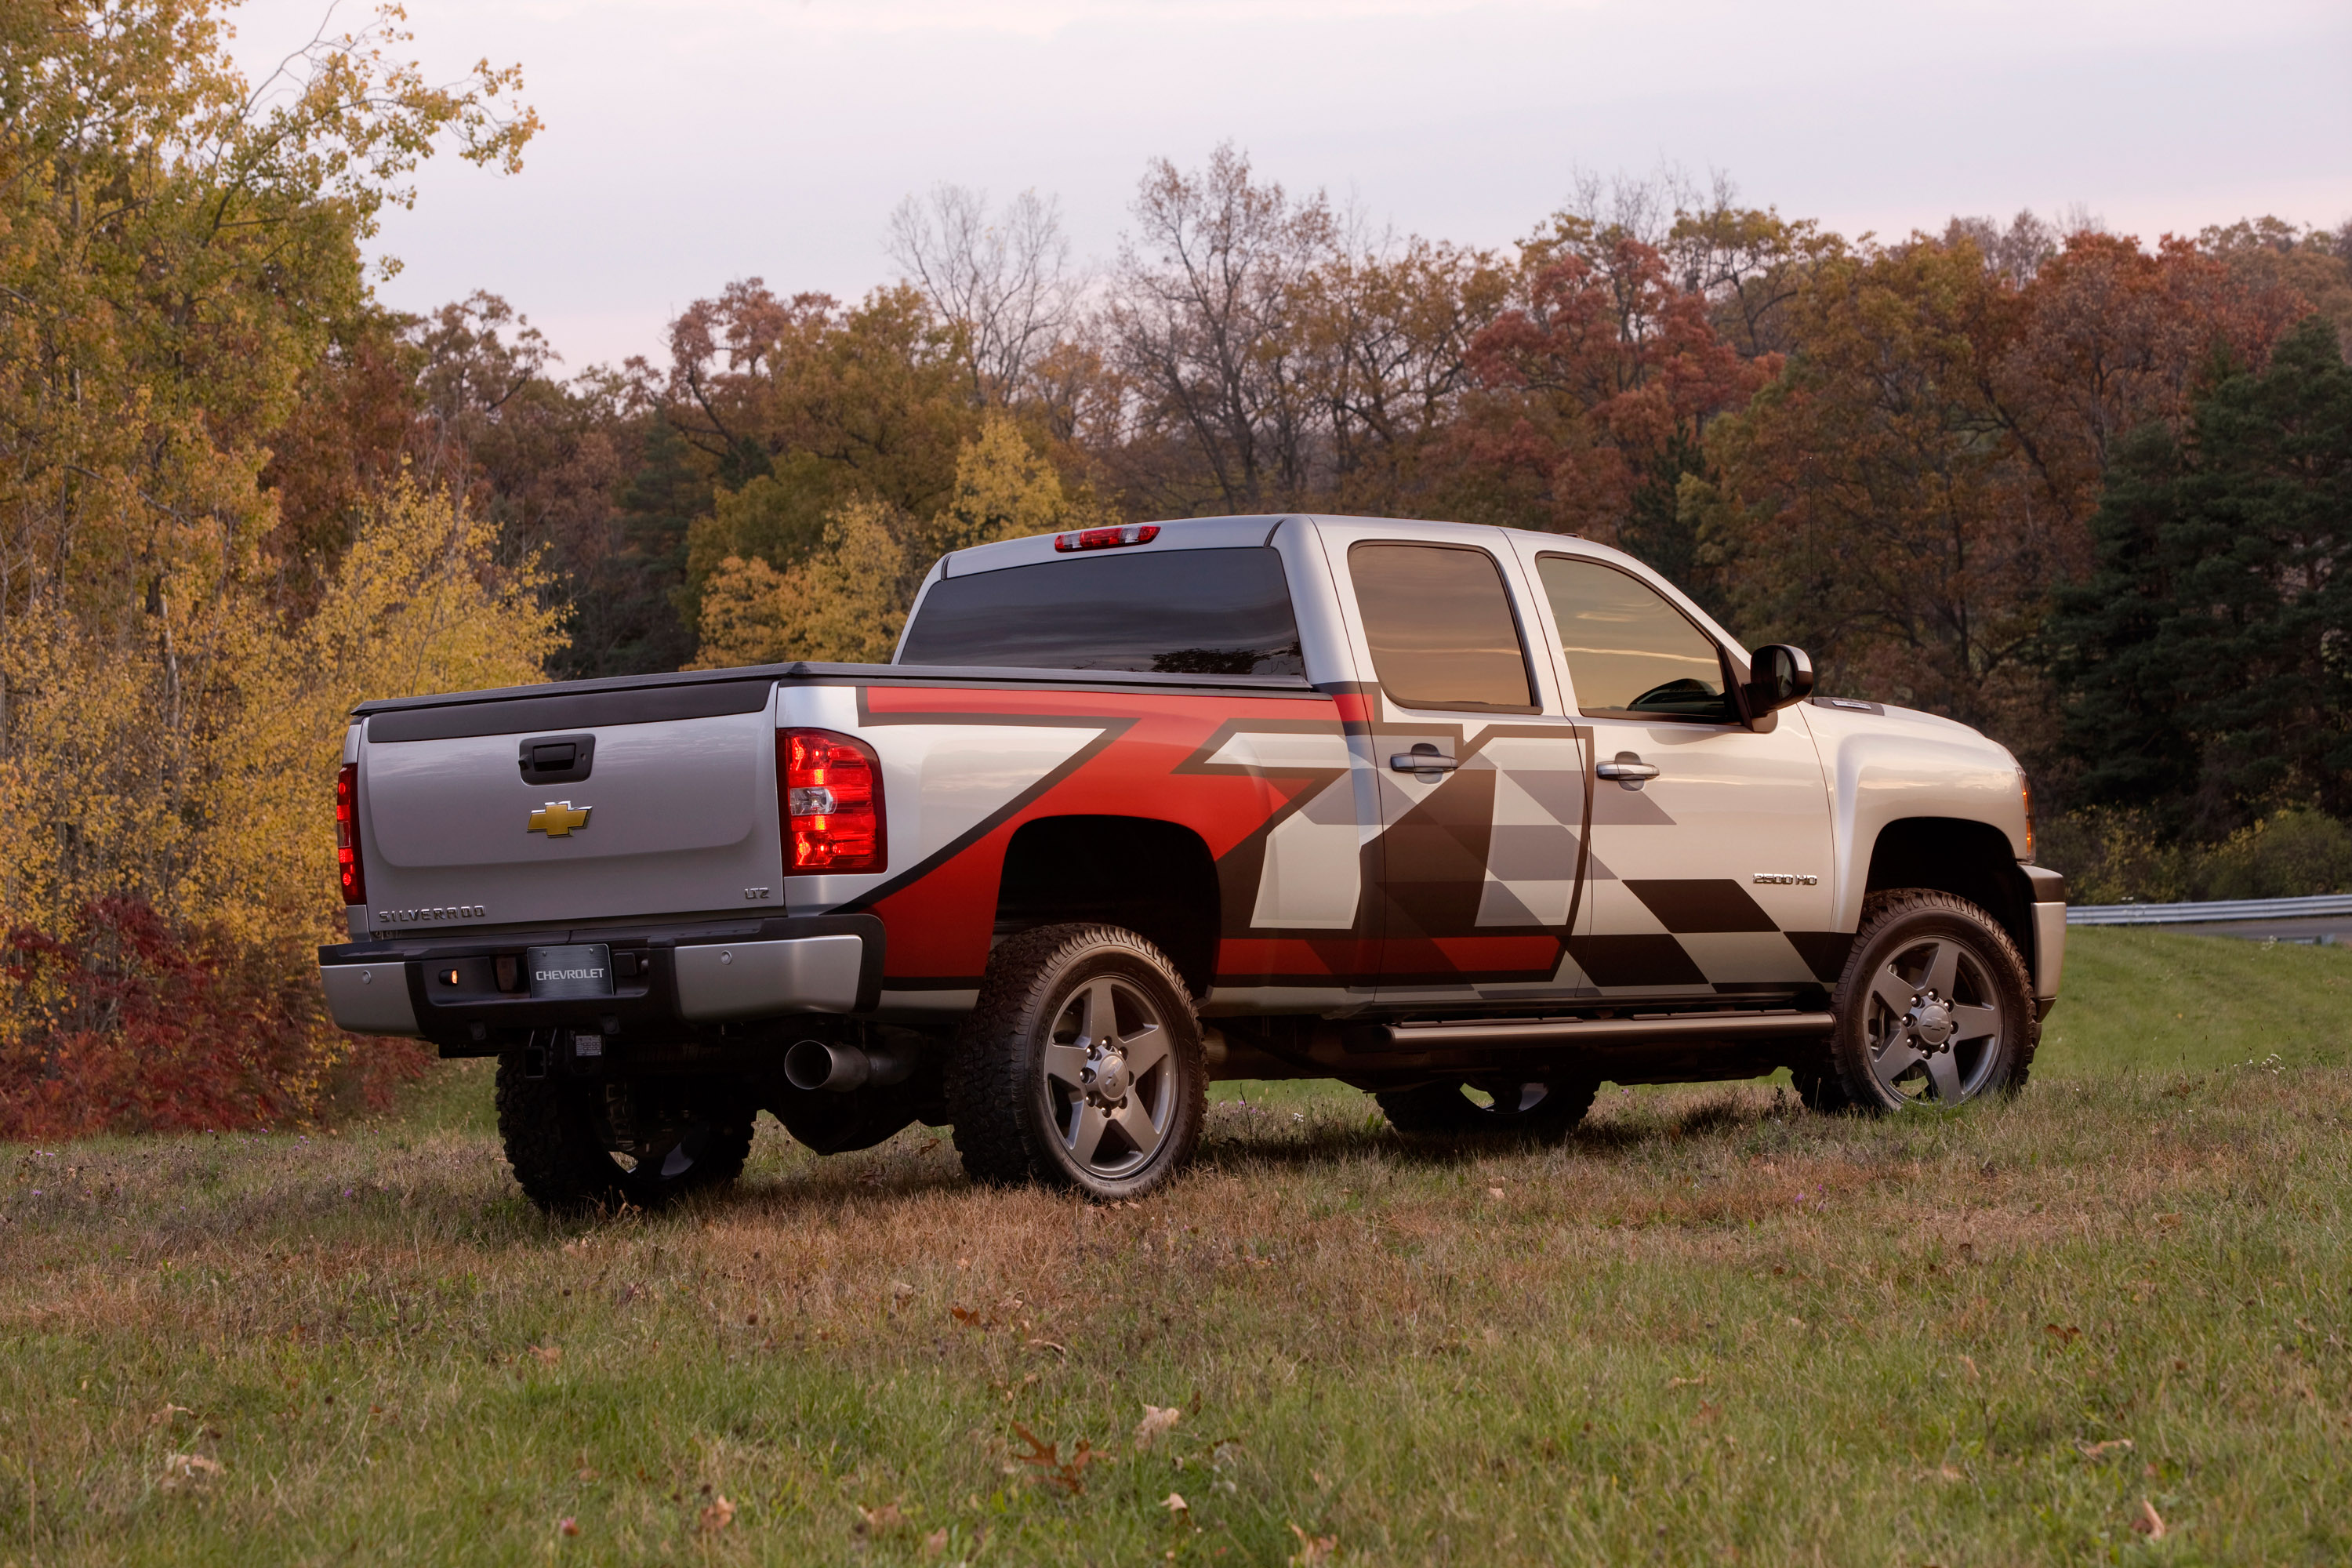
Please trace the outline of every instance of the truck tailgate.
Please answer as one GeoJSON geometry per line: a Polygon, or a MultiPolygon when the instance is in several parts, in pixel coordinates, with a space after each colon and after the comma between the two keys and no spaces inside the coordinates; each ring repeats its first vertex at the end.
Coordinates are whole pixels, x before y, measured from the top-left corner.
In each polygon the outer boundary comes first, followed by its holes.
{"type": "Polygon", "coordinates": [[[781,836],[775,808],[773,698],[766,689],[740,696],[759,710],[625,722],[549,722],[598,715],[551,710],[545,700],[481,704],[427,721],[415,712],[371,715],[360,753],[360,804],[370,929],[379,934],[426,926],[498,926],[710,911],[761,911],[781,909],[781,836]],[[574,747],[581,763],[534,782],[522,765],[537,745],[574,747]]]}

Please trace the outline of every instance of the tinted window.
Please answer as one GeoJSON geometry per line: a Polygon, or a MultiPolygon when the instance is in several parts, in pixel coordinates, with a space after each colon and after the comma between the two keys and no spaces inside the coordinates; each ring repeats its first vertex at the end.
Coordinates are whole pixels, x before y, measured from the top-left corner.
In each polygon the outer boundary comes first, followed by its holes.
{"type": "Polygon", "coordinates": [[[1361,542],[1349,550],[1349,566],[1378,679],[1391,700],[1407,707],[1530,711],[1535,709],[1523,650],[1503,579],[1492,556],[1474,548],[1361,542]]]}
{"type": "Polygon", "coordinates": [[[1715,644],[1678,610],[1647,584],[1625,573],[1594,562],[1546,554],[1538,558],[1538,573],[1559,627],[1576,703],[1586,715],[1640,714],[1720,722],[1737,719],[1725,689],[1722,663],[1715,644]]]}
{"type": "Polygon", "coordinates": [[[1279,553],[1270,547],[1089,554],[940,580],[927,594],[902,647],[900,663],[1146,671],[1189,674],[1302,675],[1301,648],[1279,553]]]}

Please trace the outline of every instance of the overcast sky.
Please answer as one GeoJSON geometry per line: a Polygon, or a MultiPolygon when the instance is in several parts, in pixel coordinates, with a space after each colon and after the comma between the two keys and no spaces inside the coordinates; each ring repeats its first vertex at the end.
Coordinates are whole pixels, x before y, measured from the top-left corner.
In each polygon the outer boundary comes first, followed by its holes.
{"type": "MultiPolygon", "coordinates": [[[[887,214],[905,195],[940,182],[1056,195],[1080,255],[1112,256],[1144,161],[1164,154],[1189,167],[1230,137],[1265,176],[1352,202],[1375,224],[1475,244],[1508,244],[1563,201],[1575,170],[1640,174],[1666,163],[1730,174],[1746,200],[1852,233],[1937,227],[1950,216],[2082,207],[2144,238],[2263,212],[2332,226],[2352,216],[2352,5],[2343,0],[407,0],[415,53],[432,73],[453,78],[478,57],[520,64],[546,128],[511,179],[443,158],[426,171],[415,212],[390,214],[380,246],[405,265],[382,296],[413,310],[488,288],[531,318],[574,368],[641,352],[657,357],[668,316],[738,276],[853,296],[896,275],[881,247],[887,214]]],[[[317,29],[325,0],[253,0],[236,15],[248,67],[299,45],[317,29]]]]}

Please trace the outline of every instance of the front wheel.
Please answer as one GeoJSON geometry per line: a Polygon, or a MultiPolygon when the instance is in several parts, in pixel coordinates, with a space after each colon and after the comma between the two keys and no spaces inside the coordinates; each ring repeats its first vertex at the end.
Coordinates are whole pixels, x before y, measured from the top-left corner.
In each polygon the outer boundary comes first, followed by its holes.
{"type": "Polygon", "coordinates": [[[1953,895],[1929,889],[1902,889],[1872,896],[1837,991],[1832,1055],[1838,1088],[1855,1109],[1880,1112],[1928,1105],[1945,1108],[2023,1088],[2038,1040],[2038,1022],[2024,963],[2006,932],[1984,909],[1953,895]]]}
{"type": "Polygon", "coordinates": [[[1162,1185],[1194,1150],[1204,1121],[1206,1072],[1200,1031],[1188,991],[1170,961],[1156,946],[1130,931],[1099,925],[1056,925],[1021,933],[1000,944],[958,1046],[949,1083],[955,1142],[970,1174],[987,1182],[1039,1181],[1107,1201],[1138,1195],[1162,1185]]]}

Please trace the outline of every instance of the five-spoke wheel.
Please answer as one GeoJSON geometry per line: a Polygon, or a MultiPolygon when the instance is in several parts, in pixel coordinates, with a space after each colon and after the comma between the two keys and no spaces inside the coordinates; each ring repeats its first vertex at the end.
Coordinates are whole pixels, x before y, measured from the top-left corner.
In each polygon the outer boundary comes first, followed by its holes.
{"type": "Polygon", "coordinates": [[[1943,892],[1912,889],[1873,896],[1839,986],[1832,1055],[1842,1099],[1862,1109],[1891,1110],[1924,1105],[1949,1108],[1996,1091],[2012,1091],[2023,1085],[2039,1034],[2023,961],[2000,924],[1979,906],[1943,892]]]}
{"type": "Polygon", "coordinates": [[[1193,1150],[1204,1119],[1206,1068],[1190,993],[1170,960],[1145,938],[1118,927],[1063,924],[1022,932],[1000,944],[952,1059],[948,1087],[956,1142],[968,1172],[984,1181],[1011,1182],[1033,1178],[1107,1199],[1136,1195],[1162,1184],[1193,1150]]]}
{"type": "Polygon", "coordinates": [[[1069,999],[1054,1022],[1051,1041],[1039,1055],[1044,1088],[1066,1153],[1074,1165],[1099,1178],[1116,1181],[1148,1163],[1164,1140],[1178,1106],[1168,1026],[1155,1000],[1141,983],[1105,973],[1087,981],[1069,999]]]}

